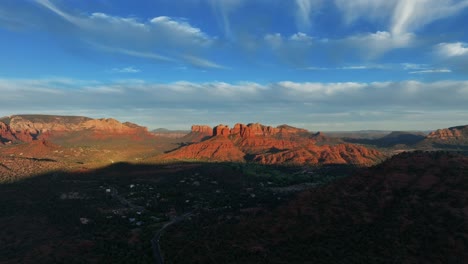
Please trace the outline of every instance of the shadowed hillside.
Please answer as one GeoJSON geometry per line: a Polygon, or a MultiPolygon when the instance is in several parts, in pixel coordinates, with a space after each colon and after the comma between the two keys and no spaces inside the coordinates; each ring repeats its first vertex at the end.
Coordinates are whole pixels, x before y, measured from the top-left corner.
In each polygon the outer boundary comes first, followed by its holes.
{"type": "Polygon", "coordinates": [[[174,263],[190,262],[195,263],[235,263],[239,261],[246,263],[464,263],[468,256],[466,249],[468,245],[468,211],[468,157],[438,152],[432,153],[415,152],[400,154],[379,165],[363,171],[351,177],[336,181],[327,186],[303,192],[286,205],[280,207],[271,212],[259,210],[248,212],[236,218],[224,217],[212,218],[204,216],[193,222],[172,230],[172,235],[163,242],[163,249],[167,250],[169,256],[175,259],[174,263]],[[190,237],[195,241],[187,242],[185,237],[190,237]]]}

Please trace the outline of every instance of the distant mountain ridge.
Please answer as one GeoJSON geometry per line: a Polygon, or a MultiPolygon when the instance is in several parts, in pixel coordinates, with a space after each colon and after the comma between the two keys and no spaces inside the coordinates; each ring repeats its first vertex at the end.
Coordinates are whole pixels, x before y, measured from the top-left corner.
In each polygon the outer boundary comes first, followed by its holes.
{"type": "Polygon", "coordinates": [[[14,115],[11,116],[0,118],[0,140],[3,142],[20,141],[27,142],[42,138],[47,138],[50,134],[55,133],[90,131],[113,134],[131,134],[141,132],[148,133],[147,128],[128,122],[123,123],[111,118],[93,119],[88,117],[76,116],[35,115],[14,115]]]}

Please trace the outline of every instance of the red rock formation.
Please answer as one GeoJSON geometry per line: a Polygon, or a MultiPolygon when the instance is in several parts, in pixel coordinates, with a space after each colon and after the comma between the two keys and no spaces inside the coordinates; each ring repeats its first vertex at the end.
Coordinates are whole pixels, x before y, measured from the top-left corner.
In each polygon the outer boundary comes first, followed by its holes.
{"type": "Polygon", "coordinates": [[[14,134],[8,125],[2,122],[0,122],[0,143],[2,143],[11,142],[16,140],[16,138],[14,134]]]}
{"type": "Polygon", "coordinates": [[[435,131],[430,133],[427,137],[427,138],[445,141],[450,140],[456,140],[468,137],[468,126],[461,126],[459,127],[455,127],[444,129],[439,129],[435,131]]]}
{"type": "Polygon", "coordinates": [[[52,134],[60,133],[84,131],[91,131],[101,134],[99,135],[114,134],[133,134],[142,133],[149,134],[146,128],[137,125],[132,123],[121,123],[114,119],[93,119],[85,117],[61,116],[33,115],[19,115],[1,119],[9,124],[7,126],[5,122],[0,129],[5,136],[5,138],[11,138],[11,136],[6,137],[7,133],[12,134],[17,141],[28,142],[38,139],[43,139],[52,134]]]}
{"type": "MultiPolygon", "coordinates": [[[[270,126],[265,126],[257,123],[247,125],[241,124],[237,124],[231,129],[225,125],[218,125],[213,130],[213,137],[200,143],[189,145],[162,156],[163,159],[200,159],[216,161],[244,161],[245,153],[254,158],[253,161],[265,164],[282,164],[286,163],[293,164],[346,164],[371,165],[381,160],[383,156],[380,152],[363,147],[350,144],[342,144],[333,146],[327,145],[319,146],[315,145],[314,136],[305,130],[292,127],[285,125],[274,128],[270,126]]],[[[314,135],[317,138],[324,138],[323,134],[319,133],[314,135]]],[[[192,130],[199,130],[202,128],[192,126],[192,130]]]]}
{"type": "Polygon", "coordinates": [[[270,136],[274,136],[278,135],[283,136],[292,134],[303,133],[308,133],[308,131],[304,129],[300,129],[289,126],[283,125],[276,128],[269,126],[265,126],[261,124],[257,123],[251,123],[247,125],[238,123],[231,129],[225,125],[219,125],[214,128],[214,135],[221,135],[226,136],[230,135],[239,136],[243,138],[261,137],[270,136]]]}
{"type": "Polygon", "coordinates": [[[226,137],[230,135],[230,131],[229,126],[220,124],[221,125],[217,125],[219,126],[214,127],[213,132],[213,136],[224,136],[226,137]]]}
{"type": "Polygon", "coordinates": [[[226,137],[214,137],[208,140],[183,147],[179,149],[169,153],[163,156],[163,159],[172,160],[174,159],[179,160],[188,160],[192,159],[199,160],[220,161],[224,161],[243,162],[245,154],[236,147],[233,142],[226,137]]]}
{"type": "Polygon", "coordinates": [[[10,126],[2,122],[0,122],[0,143],[5,143],[18,141],[25,142],[30,142],[36,139],[38,139],[40,132],[36,130],[27,128],[28,129],[22,130],[12,130],[10,126]]]}
{"type": "Polygon", "coordinates": [[[204,125],[192,125],[191,130],[192,133],[199,133],[203,134],[207,136],[212,136],[213,134],[213,130],[210,126],[204,125]]]}
{"type": "Polygon", "coordinates": [[[436,143],[446,145],[453,145],[457,147],[461,145],[466,146],[468,145],[468,125],[462,126],[453,127],[445,129],[441,129],[431,132],[422,143],[422,145],[432,144],[436,143]]]}
{"type": "Polygon", "coordinates": [[[254,161],[264,164],[292,164],[296,165],[309,164],[345,164],[368,165],[374,164],[382,159],[382,155],[380,152],[360,146],[349,144],[341,144],[334,146],[325,145],[323,146],[309,145],[309,146],[272,153],[259,154],[254,157],[254,161]]]}

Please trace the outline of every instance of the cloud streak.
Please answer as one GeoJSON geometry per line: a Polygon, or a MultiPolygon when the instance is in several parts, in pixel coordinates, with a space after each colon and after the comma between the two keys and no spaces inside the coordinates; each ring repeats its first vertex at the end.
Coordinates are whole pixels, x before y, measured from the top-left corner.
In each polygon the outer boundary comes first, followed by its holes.
{"type": "Polygon", "coordinates": [[[10,14],[5,17],[3,24],[12,26],[16,20],[23,21],[20,25],[27,28],[40,28],[51,33],[59,38],[63,36],[73,42],[74,50],[78,47],[84,50],[89,49],[96,51],[150,60],[157,62],[181,64],[207,69],[227,69],[227,67],[203,57],[199,54],[205,55],[210,48],[218,41],[216,37],[210,36],[199,28],[191,25],[186,19],[166,16],[158,16],[144,20],[133,17],[126,17],[114,16],[100,12],[75,14],[66,10],[51,0],[35,0],[20,8],[7,5],[4,10],[0,6],[0,14],[7,14],[10,9],[10,14]],[[27,20],[20,15],[30,15],[32,23],[28,25],[27,20]],[[50,23],[55,20],[60,27],[51,27],[50,23]]]}
{"type": "Polygon", "coordinates": [[[311,17],[313,13],[319,9],[322,5],[322,0],[295,0],[297,11],[296,10],[296,15],[297,23],[299,30],[306,30],[311,27],[312,22],[311,21],[311,17]]]}

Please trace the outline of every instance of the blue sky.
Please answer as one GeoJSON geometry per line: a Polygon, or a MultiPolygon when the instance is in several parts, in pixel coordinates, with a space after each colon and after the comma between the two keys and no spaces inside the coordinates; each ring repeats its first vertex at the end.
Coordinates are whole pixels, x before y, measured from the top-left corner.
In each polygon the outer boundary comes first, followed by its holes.
{"type": "Polygon", "coordinates": [[[31,113],[82,115],[93,117],[113,117],[123,121],[131,121],[153,128],[160,127],[187,129],[194,123],[214,125],[221,123],[258,122],[273,125],[287,123],[316,131],[374,129],[397,130],[423,130],[468,124],[468,39],[466,27],[468,23],[468,0],[144,0],[134,1],[110,0],[2,0],[0,8],[0,115],[31,113]]]}

